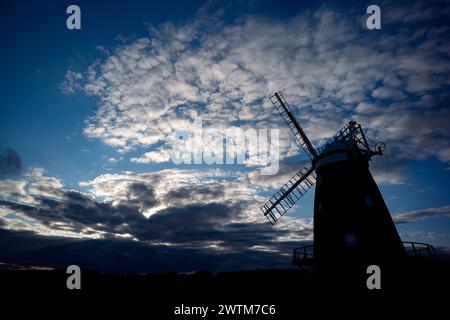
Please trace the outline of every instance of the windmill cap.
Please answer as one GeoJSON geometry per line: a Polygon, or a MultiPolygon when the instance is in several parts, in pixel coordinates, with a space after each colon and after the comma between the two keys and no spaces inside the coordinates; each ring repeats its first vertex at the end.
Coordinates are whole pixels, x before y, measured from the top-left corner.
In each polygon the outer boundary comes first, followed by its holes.
{"type": "Polygon", "coordinates": [[[351,154],[353,154],[352,150],[355,150],[355,145],[352,140],[344,139],[336,139],[325,146],[321,153],[318,156],[314,164],[316,169],[324,165],[341,161],[347,161],[352,158],[351,154]]]}

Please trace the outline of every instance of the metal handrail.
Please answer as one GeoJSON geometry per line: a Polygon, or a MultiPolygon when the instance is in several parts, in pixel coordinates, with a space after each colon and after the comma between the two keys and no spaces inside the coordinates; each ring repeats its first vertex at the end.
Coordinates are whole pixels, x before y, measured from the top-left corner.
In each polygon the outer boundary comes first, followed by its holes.
{"type": "Polygon", "coordinates": [[[408,255],[408,256],[423,257],[434,257],[437,255],[433,246],[429,244],[418,242],[403,242],[406,251],[408,255]]]}
{"type": "MultiPolygon", "coordinates": [[[[431,258],[436,257],[436,252],[434,246],[426,243],[416,242],[410,242],[406,241],[402,243],[408,256],[419,257],[424,257],[431,258]]],[[[293,249],[293,262],[299,262],[303,260],[308,260],[314,258],[314,254],[313,245],[305,246],[293,249]]]]}
{"type": "Polygon", "coordinates": [[[293,261],[298,261],[308,259],[312,259],[314,255],[313,249],[313,245],[307,245],[309,246],[298,247],[300,248],[295,248],[293,251],[293,261]]]}

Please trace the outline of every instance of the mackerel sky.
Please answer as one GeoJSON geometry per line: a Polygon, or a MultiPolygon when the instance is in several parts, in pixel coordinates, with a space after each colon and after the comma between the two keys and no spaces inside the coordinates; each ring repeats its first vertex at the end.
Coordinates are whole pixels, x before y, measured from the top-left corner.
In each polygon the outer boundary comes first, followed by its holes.
{"type": "Polygon", "coordinates": [[[268,97],[281,90],[316,148],[352,119],[363,124],[372,142],[385,141],[386,155],[372,159],[371,169],[403,240],[432,243],[443,253],[450,247],[450,42],[450,1],[380,1],[382,30],[367,30],[367,1],[254,1],[76,1],[81,10],[81,30],[66,29],[66,9],[72,1],[2,1],[0,8],[0,30],[2,41],[0,53],[0,264],[61,267],[71,263],[98,270],[160,271],[225,270],[290,267],[291,249],[312,242],[313,189],[274,227],[259,212],[259,207],[307,162],[306,156],[296,146],[268,97]],[[260,163],[249,161],[240,165],[175,165],[170,158],[176,130],[191,132],[195,119],[201,119],[206,129],[280,129],[280,168],[277,176],[260,176],[260,163]]]}

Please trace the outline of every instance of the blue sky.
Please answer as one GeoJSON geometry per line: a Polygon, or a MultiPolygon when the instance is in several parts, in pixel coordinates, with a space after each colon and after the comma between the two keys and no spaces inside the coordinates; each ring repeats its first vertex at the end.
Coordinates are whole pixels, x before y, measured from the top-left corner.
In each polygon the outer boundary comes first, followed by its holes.
{"type": "MultiPolygon", "coordinates": [[[[104,250],[106,256],[115,256],[107,249],[115,246],[132,250],[139,262],[145,252],[173,252],[173,260],[145,262],[141,268],[160,270],[173,268],[182,249],[191,250],[198,259],[188,268],[230,269],[289,265],[290,249],[312,240],[313,189],[275,228],[269,225],[257,208],[299,169],[306,158],[295,146],[284,125],[267,98],[280,89],[292,106],[314,145],[318,147],[352,118],[364,124],[373,141],[386,141],[386,155],[373,161],[371,168],[403,240],[426,242],[449,248],[450,115],[449,76],[450,67],[449,26],[450,5],[444,1],[420,2],[379,2],[382,14],[382,30],[369,31],[365,26],[367,2],[265,1],[208,2],[198,1],[80,1],[82,30],[68,30],[65,26],[68,1],[42,2],[6,1],[1,3],[0,26],[3,42],[0,58],[1,71],[0,140],[4,160],[14,150],[21,159],[20,172],[2,162],[0,186],[0,225],[4,239],[47,241],[67,244],[67,260],[80,254],[66,243],[104,250]],[[194,119],[200,117],[209,128],[280,128],[280,173],[275,176],[260,176],[258,165],[173,165],[167,155],[174,148],[173,131],[190,130],[194,119]],[[229,256],[238,257],[243,265],[233,264],[229,256]],[[142,216],[145,212],[153,214],[148,220],[142,216]]],[[[37,248],[32,254],[3,249],[0,262],[57,265],[64,262],[35,258],[46,255],[37,248]]],[[[101,269],[106,267],[83,257],[86,265],[101,269]]]]}

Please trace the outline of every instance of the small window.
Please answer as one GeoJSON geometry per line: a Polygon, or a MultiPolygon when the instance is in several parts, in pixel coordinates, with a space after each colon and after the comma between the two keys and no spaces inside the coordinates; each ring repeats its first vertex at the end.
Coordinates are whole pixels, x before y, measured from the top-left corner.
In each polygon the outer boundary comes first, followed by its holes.
{"type": "Polygon", "coordinates": [[[365,199],[365,203],[370,206],[374,205],[374,203],[372,197],[368,196],[366,196],[365,199]]]}
{"type": "Polygon", "coordinates": [[[355,234],[351,233],[347,234],[345,234],[344,239],[345,245],[350,246],[355,246],[356,244],[356,238],[355,234]]]}

